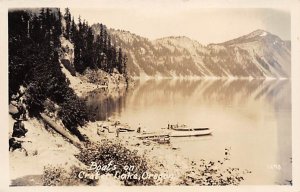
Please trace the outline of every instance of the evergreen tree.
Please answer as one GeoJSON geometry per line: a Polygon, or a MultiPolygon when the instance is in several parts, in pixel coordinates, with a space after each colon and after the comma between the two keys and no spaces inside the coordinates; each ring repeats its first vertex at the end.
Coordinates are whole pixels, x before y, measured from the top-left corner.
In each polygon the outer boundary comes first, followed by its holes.
{"type": "Polygon", "coordinates": [[[77,34],[77,28],[75,23],[74,18],[72,18],[71,27],[70,35],[70,39],[73,43],[74,42],[77,34]]]}
{"type": "Polygon", "coordinates": [[[123,69],[123,60],[122,49],[120,46],[119,48],[117,62],[117,68],[120,74],[121,72],[123,75],[124,70],[123,69]]]}
{"type": "Polygon", "coordinates": [[[101,64],[102,60],[101,56],[102,54],[101,49],[100,45],[101,47],[101,42],[100,35],[97,35],[96,38],[94,46],[94,48],[95,52],[94,50],[95,59],[94,61],[97,67],[97,68],[101,69],[101,64]]]}
{"type": "Polygon", "coordinates": [[[87,31],[86,40],[86,62],[87,66],[91,68],[91,69],[95,69],[96,67],[96,63],[94,63],[95,59],[94,60],[95,55],[93,54],[94,52],[93,53],[94,48],[93,50],[94,44],[94,38],[93,33],[91,27],[88,27],[87,31]]]}
{"type": "Polygon", "coordinates": [[[128,58],[126,54],[123,56],[122,63],[123,68],[122,71],[122,75],[123,73],[126,79],[127,84],[128,83],[128,79],[127,68],[127,64],[128,58]]]}
{"type": "Polygon", "coordinates": [[[66,39],[70,39],[71,25],[71,16],[69,8],[67,8],[66,7],[64,16],[65,24],[65,31],[64,35],[66,39]]]}
{"type": "Polygon", "coordinates": [[[99,36],[100,40],[100,48],[102,52],[104,48],[104,27],[102,23],[100,25],[100,38],[99,36]]]}
{"type": "Polygon", "coordinates": [[[83,33],[83,24],[82,24],[80,16],[79,15],[78,22],[78,32],[76,36],[76,40],[74,42],[74,64],[76,71],[78,71],[80,73],[84,72],[85,69],[83,61],[83,52],[84,48],[83,33]]]}
{"type": "Polygon", "coordinates": [[[105,53],[107,53],[107,33],[106,28],[107,27],[103,26],[103,35],[102,39],[103,51],[105,53]]]}
{"type": "Polygon", "coordinates": [[[113,46],[110,48],[111,52],[111,56],[112,56],[111,60],[112,66],[111,65],[112,70],[117,69],[117,52],[115,47],[113,46]]]}
{"type": "Polygon", "coordinates": [[[42,36],[41,35],[42,32],[40,22],[40,20],[35,14],[32,19],[31,30],[30,35],[33,41],[35,41],[39,46],[40,44],[43,40],[42,36]]]}
{"type": "Polygon", "coordinates": [[[53,36],[57,38],[54,38],[54,47],[59,48],[61,47],[59,46],[61,46],[59,37],[62,35],[62,29],[61,20],[62,18],[60,10],[58,8],[58,19],[56,19],[54,14],[52,15],[54,24],[54,27],[53,36]]]}
{"type": "Polygon", "coordinates": [[[46,38],[46,22],[45,24],[46,18],[45,20],[46,16],[45,10],[46,9],[42,8],[39,15],[40,27],[40,36],[42,40],[46,38]]]}

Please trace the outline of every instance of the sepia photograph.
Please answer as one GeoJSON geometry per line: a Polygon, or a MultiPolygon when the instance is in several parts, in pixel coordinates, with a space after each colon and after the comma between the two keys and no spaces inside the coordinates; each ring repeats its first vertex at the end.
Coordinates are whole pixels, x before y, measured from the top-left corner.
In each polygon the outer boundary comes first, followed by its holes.
{"type": "Polygon", "coordinates": [[[96,6],[76,6],[69,4],[22,6],[8,6],[6,12],[7,32],[7,101],[8,109],[6,113],[8,130],[5,136],[8,150],[9,189],[37,186],[79,186],[83,187],[128,186],[287,186],[294,186],[292,139],[292,47],[292,12],[288,6],[276,7],[204,7],[188,1],[146,1],[139,3],[135,1],[124,1],[117,6],[113,3],[99,1],[96,6]]]}

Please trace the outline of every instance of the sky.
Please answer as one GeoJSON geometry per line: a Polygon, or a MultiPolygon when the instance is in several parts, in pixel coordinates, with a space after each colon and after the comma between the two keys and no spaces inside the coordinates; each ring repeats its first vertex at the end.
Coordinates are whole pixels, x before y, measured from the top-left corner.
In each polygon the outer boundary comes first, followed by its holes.
{"type": "Polygon", "coordinates": [[[285,9],[245,8],[205,8],[194,6],[182,6],[166,4],[144,4],[132,6],[103,6],[95,8],[74,8],[70,7],[71,14],[77,19],[79,15],[90,24],[99,23],[103,23],[109,28],[122,29],[153,40],[159,38],[170,36],[186,36],[203,44],[215,43],[219,43],[245,35],[257,29],[263,29],[277,35],[284,40],[290,40],[291,32],[290,12],[285,9]]]}

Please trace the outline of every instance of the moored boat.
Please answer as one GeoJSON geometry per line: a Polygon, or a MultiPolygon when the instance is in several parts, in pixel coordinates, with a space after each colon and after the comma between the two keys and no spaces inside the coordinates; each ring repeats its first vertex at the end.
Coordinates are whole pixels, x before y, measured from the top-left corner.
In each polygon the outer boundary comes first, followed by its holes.
{"type": "Polygon", "coordinates": [[[137,138],[142,139],[150,140],[155,141],[161,144],[170,143],[170,138],[168,137],[171,137],[167,134],[161,134],[157,133],[151,134],[152,133],[148,134],[145,134],[137,136],[137,138]]]}
{"type": "Polygon", "coordinates": [[[171,131],[172,130],[169,134],[170,137],[180,137],[197,136],[203,136],[212,134],[212,130],[211,129],[206,127],[200,128],[190,128],[185,125],[180,126],[176,125],[178,126],[174,125],[176,126],[170,126],[171,131]]]}
{"type": "Polygon", "coordinates": [[[120,132],[134,132],[135,130],[128,127],[120,127],[122,126],[118,127],[120,132]]]}
{"type": "Polygon", "coordinates": [[[180,137],[197,136],[202,136],[209,135],[213,132],[209,129],[203,129],[199,130],[195,129],[187,129],[185,130],[174,130],[171,132],[170,132],[169,136],[172,137],[180,137]]]}

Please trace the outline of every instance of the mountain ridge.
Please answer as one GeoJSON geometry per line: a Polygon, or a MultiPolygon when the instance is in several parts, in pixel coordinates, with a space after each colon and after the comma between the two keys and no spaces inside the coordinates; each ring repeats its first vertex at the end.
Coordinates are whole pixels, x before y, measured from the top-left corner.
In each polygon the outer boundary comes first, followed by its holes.
{"type": "MultiPolygon", "coordinates": [[[[128,57],[128,72],[130,76],[137,78],[230,78],[290,78],[290,55],[291,50],[289,41],[283,41],[277,36],[267,31],[258,29],[248,34],[242,36],[222,43],[203,45],[197,41],[185,36],[172,36],[164,37],[153,40],[134,34],[129,31],[109,29],[109,32],[114,43],[123,48],[128,57]]],[[[95,34],[99,31],[94,30],[95,34]]]]}

